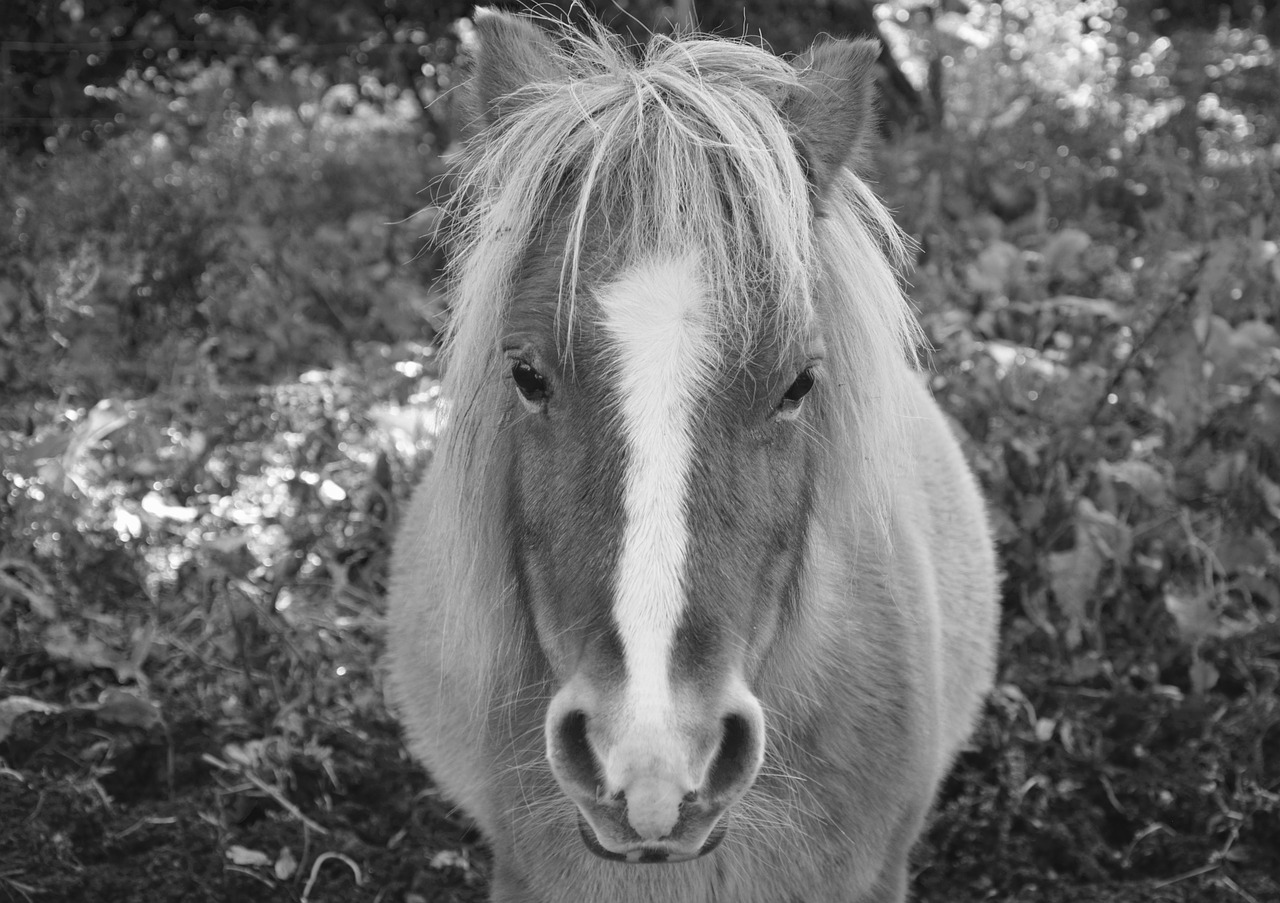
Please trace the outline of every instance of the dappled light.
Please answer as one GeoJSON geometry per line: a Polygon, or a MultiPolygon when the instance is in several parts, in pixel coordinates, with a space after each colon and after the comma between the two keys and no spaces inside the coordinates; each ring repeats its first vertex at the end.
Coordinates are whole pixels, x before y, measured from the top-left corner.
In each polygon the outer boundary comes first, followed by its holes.
{"type": "MultiPolygon", "coordinates": [[[[181,32],[157,10],[144,20],[78,0],[57,5],[61,18],[1,23],[0,186],[0,900],[486,900],[487,849],[406,757],[383,701],[379,657],[390,537],[448,419],[440,387],[455,159],[460,5],[273,5],[228,13],[184,0],[181,32]]],[[[916,900],[1134,903],[1280,900],[1280,211],[1280,68],[1276,5],[1027,1],[884,0],[873,13],[917,105],[887,106],[884,144],[870,154],[871,183],[915,244],[907,291],[923,324],[928,384],[956,427],[986,495],[1005,577],[1001,669],[984,722],[947,783],[913,869],[916,900]]],[[[842,4],[763,10],[755,28],[783,48],[839,26],[842,4]]],[[[626,6],[659,22],[657,3],[626,6]]],[[[716,27],[742,26],[737,6],[716,27]]]]}

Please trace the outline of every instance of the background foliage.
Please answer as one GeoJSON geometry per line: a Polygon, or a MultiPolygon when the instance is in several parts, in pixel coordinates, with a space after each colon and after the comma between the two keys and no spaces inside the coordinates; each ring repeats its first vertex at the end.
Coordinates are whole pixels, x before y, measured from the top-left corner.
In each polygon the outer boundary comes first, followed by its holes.
{"type": "MultiPolygon", "coordinates": [[[[400,502],[429,455],[438,388],[435,338],[448,309],[435,284],[443,261],[439,206],[448,193],[449,100],[463,4],[390,2],[219,4],[23,0],[0,19],[0,388],[0,899],[483,899],[484,851],[401,754],[375,669],[387,544],[400,502]]],[[[909,284],[929,336],[932,388],[957,421],[988,495],[1007,577],[1001,679],[978,737],[949,782],[917,868],[920,900],[1266,900],[1280,898],[1280,336],[1280,138],[1274,4],[1020,0],[959,6],[892,0],[874,15],[919,104],[899,112],[874,179],[920,250],[909,284]]],[[[783,14],[767,4],[699,4],[705,23],[731,32],[745,14],[778,49],[800,49],[815,32],[853,29],[864,4],[814,1],[783,14]]],[[[633,29],[674,16],[656,3],[631,3],[614,21],[633,29]]]]}

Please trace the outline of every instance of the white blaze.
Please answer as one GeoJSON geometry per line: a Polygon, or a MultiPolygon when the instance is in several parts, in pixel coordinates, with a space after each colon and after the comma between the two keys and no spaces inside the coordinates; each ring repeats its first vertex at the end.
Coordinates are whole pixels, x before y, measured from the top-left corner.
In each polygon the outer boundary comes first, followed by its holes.
{"type": "Polygon", "coordinates": [[[614,613],[621,637],[627,670],[627,702],[637,730],[668,726],[672,700],[668,669],[675,633],[685,605],[682,577],[688,542],[686,499],[693,454],[692,427],[695,405],[715,351],[707,324],[707,291],[693,259],[651,260],[630,268],[599,292],[605,329],[616,346],[617,381],[627,454],[624,485],[625,528],[617,579],[614,613]]]}

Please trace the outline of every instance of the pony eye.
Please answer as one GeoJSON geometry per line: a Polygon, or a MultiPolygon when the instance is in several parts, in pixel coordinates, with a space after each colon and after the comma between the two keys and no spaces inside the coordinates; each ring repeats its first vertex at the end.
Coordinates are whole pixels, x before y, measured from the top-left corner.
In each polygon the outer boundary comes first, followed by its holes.
{"type": "Polygon", "coordinates": [[[529,403],[540,404],[548,398],[549,392],[546,380],[539,372],[526,362],[522,360],[512,361],[511,375],[522,397],[529,403]]]}
{"type": "Polygon", "coordinates": [[[797,408],[804,398],[812,388],[815,382],[815,375],[812,368],[804,368],[783,395],[782,402],[782,410],[788,410],[797,408]]]}

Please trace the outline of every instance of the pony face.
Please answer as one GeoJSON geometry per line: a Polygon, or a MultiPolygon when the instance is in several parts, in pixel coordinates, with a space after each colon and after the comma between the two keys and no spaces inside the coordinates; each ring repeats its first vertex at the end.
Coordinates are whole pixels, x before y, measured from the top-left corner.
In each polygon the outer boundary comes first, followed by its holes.
{"type": "Polygon", "coordinates": [[[751,47],[716,41],[655,42],[641,63],[603,35],[559,47],[526,20],[492,13],[477,20],[480,42],[471,88],[474,121],[465,194],[472,204],[457,265],[447,393],[465,402],[444,440],[442,455],[459,480],[453,511],[460,520],[501,517],[517,601],[531,620],[552,693],[544,718],[546,760],[563,794],[575,804],[584,843],[601,857],[636,862],[670,862],[705,855],[724,837],[729,809],[751,790],[766,754],[768,729],[754,683],[798,593],[820,471],[832,476],[831,448],[860,459],[876,453],[849,439],[853,390],[888,399],[898,391],[884,381],[908,331],[896,308],[849,307],[839,318],[825,315],[823,297],[893,297],[895,278],[850,200],[832,207],[855,246],[832,244],[833,260],[866,262],[856,271],[841,261],[834,271],[849,284],[822,291],[831,269],[816,253],[821,204],[862,131],[875,44],[832,44],[796,67],[751,47]],[[476,506],[463,487],[474,484],[484,503],[476,506]],[[891,338],[868,350],[863,335],[891,338]]]}
{"type": "MultiPolygon", "coordinates": [[[[789,346],[762,339],[745,351],[725,348],[706,274],[696,257],[675,253],[624,262],[582,292],[571,336],[556,328],[555,286],[542,266],[516,285],[503,344],[511,452],[511,517],[519,585],[558,687],[546,719],[546,755],[561,786],[582,812],[584,840],[595,853],[612,858],[657,862],[690,858],[715,848],[719,818],[752,784],[764,753],[766,724],[750,685],[796,585],[821,449],[812,396],[821,392],[821,341],[805,331],[789,346]]],[[[591,270],[607,270],[606,261],[591,261],[591,270]]]]}

